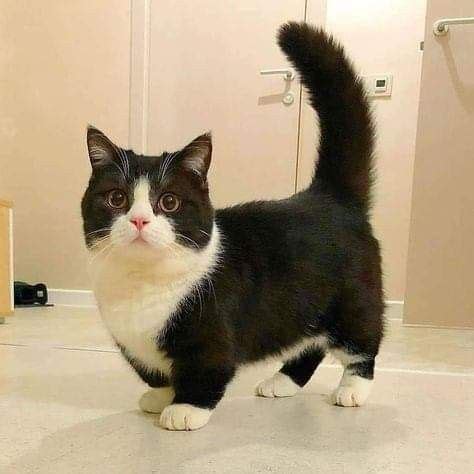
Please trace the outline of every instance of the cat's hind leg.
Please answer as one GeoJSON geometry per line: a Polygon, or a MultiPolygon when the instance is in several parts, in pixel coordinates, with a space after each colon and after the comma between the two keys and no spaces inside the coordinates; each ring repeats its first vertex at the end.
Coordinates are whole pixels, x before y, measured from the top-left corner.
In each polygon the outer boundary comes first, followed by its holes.
{"type": "Polygon", "coordinates": [[[325,356],[325,351],[319,347],[311,347],[303,351],[297,356],[285,362],[281,370],[271,377],[262,381],[256,386],[255,391],[256,395],[269,398],[278,397],[288,397],[292,396],[309,381],[316,369],[325,356]]]}
{"type": "Polygon", "coordinates": [[[341,379],[339,385],[333,393],[331,399],[332,403],[339,406],[348,407],[355,407],[362,406],[366,401],[370,393],[373,384],[374,372],[375,358],[370,356],[358,355],[350,354],[341,350],[336,350],[334,354],[342,363],[344,367],[344,371],[341,379]]]}

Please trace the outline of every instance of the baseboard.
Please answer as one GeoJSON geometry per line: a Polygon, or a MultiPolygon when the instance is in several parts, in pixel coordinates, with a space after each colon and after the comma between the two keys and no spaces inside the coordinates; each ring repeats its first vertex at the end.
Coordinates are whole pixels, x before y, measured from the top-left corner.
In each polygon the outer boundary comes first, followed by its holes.
{"type": "Polygon", "coordinates": [[[93,294],[92,290],[83,290],[61,289],[48,289],[48,302],[60,306],[92,307],[96,307],[97,305],[96,301],[93,294]]]}
{"type": "Polygon", "coordinates": [[[388,320],[403,320],[404,301],[390,300],[388,300],[384,303],[386,303],[386,307],[385,316],[388,320]]]}
{"type": "MultiPolygon", "coordinates": [[[[90,290],[53,289],[48,289],[48,302],[61,306],[93,307],[97,307],[97,304],[92,291],[90,290]]],[[[403,320],[403,301],[398,301],[388,300],[386,303],[386,310],[385,315],[388,320],[403,320]]]]}
{"type": "Polygon", "coordinates": [[[451,326],[435,325],[427,323],[426,324],[420,323],[421,324],[404,323],[403,325],[404,327],[419,328],[439,329],[446,330],[469,330],[474,331],[474,327],[458,326],[451,326]]]}

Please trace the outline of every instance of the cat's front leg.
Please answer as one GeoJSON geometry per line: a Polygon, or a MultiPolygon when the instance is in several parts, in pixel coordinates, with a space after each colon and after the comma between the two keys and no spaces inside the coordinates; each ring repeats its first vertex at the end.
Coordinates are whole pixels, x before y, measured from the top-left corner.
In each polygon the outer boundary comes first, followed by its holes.
{"type": "Polygon", "coordinates": [[[174,391],[170,384],[170,379],[158,369],[153,369],[144,365],[133,358],[129,357],[125,350],[121,349],[124,356],[139,376],[150,388],[140,398],[138,403],[141,410],[145,412],[158,414],[162,412],[165,407],[171,404],[174,398],[174,391]]]}
{"type": "Polygon", "coordinates": [[[175,393],[173,403],[165,408],[160,417],[160,425],[164,428],[170,430],[196,430],[207,424],[215,407],[223,396],[227,385],[235,374],[235,368],[230,366],[215,367],[193,366],[189,364],[175,363],[173,369],[172,382],[175,393]]]}

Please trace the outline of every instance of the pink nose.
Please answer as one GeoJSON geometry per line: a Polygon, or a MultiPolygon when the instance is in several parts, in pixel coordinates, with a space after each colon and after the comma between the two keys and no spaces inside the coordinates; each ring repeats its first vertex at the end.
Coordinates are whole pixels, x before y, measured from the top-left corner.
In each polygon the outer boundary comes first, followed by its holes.
{"type": "Polygon", "coordinates": [[[142,217],[136,217],[131,219],[130,218],[130,222],[135,225],[138,230],[141,231],[144,227],[145,225],[149,223],[149,221],[142,217]]]}

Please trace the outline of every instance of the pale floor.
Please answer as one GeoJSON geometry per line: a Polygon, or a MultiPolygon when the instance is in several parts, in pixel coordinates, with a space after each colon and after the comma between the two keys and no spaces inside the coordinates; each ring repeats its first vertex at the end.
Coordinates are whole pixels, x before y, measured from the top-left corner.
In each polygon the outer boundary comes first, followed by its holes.
{"type": "Polygon", "coordinates": [[[341,369],[327,360],[304,390],[293,398],[267,400],[252,396],[254,383],[275,370],[275,364],[245,369],[231,386],[208,426],[197,432],[166,432],[156,425],[156,416],[142,414],[137,408],[137,400],[145,388],[117,353],[93,309],[58,307],[20,310],[0,328],[0,473],[42,472],[47,473],[276,473],[474,473],[474,331],[403,328],[399,322],[390,322],[387,337],[379,357],[375,386],[369,403],[364,408],[339,408],[328,404],[327,396],[337,384],[341,369]]]}

